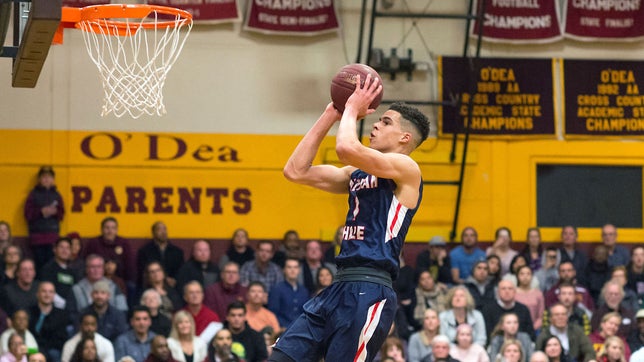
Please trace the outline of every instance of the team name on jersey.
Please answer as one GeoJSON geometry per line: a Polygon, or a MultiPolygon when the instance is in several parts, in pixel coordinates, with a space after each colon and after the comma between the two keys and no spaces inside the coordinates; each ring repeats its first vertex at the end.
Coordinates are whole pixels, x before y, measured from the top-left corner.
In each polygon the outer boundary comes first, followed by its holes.
{"type": "Polygon", "coordinates": [[[362,189],[369,188],[376,188],[378,185],[378,178],[372,175],[367,175],[366,177],[360,178],[355,178],[351,179],[350,184],[350,191],[353,192],[358,191],[362,189]]]}
{"type": "Polygon", "coordinates": [[[365,226],[345,226],[343,229],[343,240],[364,240],[365,236],[364,234],[365,230],[365,226]]]}

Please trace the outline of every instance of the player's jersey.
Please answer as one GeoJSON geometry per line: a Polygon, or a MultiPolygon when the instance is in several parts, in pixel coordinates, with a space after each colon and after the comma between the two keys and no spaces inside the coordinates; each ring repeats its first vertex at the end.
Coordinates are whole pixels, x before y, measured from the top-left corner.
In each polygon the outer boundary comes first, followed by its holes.
{"type": "Polygon", "coordinates": [[[412,219],[417,210],[422,198],[423,185],[421,181],[418,202],[416,208],[410,209],[400,204],[394,194],[396,183],[390,179],[379,178],[358,169],[351,174],[349,190],[349,209],[345,223],[340,253],[336,258],[338,268],[357,267],[370,267],[389,272],[393,280],[397,278],[399,270],[399,256],[412,219]]]}

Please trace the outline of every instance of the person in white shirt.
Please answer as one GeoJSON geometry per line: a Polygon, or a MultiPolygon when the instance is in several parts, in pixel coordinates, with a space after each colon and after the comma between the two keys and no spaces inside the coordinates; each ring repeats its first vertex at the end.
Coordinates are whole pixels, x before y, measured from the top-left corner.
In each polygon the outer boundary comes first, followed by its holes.
{"type": "Polygon", "coordinates": [[[87,312],[81,318],[81,322],[80,331],[65,343],[62,351],[61,362],[69,362],[75,350],[78,343],[85,337],[93,338],[96,345],[97,353],[99,360],[103,362],[115,362],[115,357],[114,348],[112,344],[109,340],[97,333],[97,316],[91,312],[87,312]]]}

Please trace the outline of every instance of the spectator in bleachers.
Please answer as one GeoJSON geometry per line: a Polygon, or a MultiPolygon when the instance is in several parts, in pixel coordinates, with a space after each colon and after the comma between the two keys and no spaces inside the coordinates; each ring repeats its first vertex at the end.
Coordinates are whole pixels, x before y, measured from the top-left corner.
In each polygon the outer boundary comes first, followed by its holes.
{"type": "Polygon", "coordinates": [[[142,295],[140,302],[141,305],[147,307],[150,313],[151,321],[150,330],[156,334],[168,337],[172,327],[171,314],[169,316],[160,312],[162,301],[160,294],[154,289],[147,289],[142,295]]]}
{"type": "Polygon", "coordinates": [[[183,264],[177,273],[176,282],[177,282],[176,289],[178,292],[183,293],[184,287],[188,282],[195,281],[199,282],[204,289],[210,285],[218,281],[220,276],[220,272],[218,266],[211,261],[211,244],[207,241],[202,239],[194,242],[192,249],[191,258],[183,264]]]}
{"type": "Polygon", "coordinates": [[[136,266],[136,256],[129,240],[118,235],[118,221],[113,217],[105,217],[101,223],[101,235],[95,238],[88,240],[82,251],[81,256],[85,257],[91,254],[96,254],[101,256],[106,260],[114,260],[117,265],[117,275],[127,282],[128,293],[134,292],[137,279],[136,266]]]}
{"type": "Polygon", "coordinates": [[[19,309],[12,314],[11,323],[12,327],[5,330],[0,335],[0,354],[8,353],[8,341],[10,336],[15,333],[21,336],[29,351],[38,351],[38,344],[35,337],[29,330],[29,316],[28,312],[22,309],[19,309]]]}
{"type": "Polygon", "coordinates": [[[40,280],[53,283],[56,291],[56,298],[54,302],[57,307],[63,309],[65,308],[66,301],[72,294],[72,286],[78,281],[77,278],[78,273],[70,268],[69,263],[71,255],[71,242],[69,238],[63,237],[57,240],[53,249],[54,258],[40,268],[40,280]]]}
{"type": "Polygon", "coordinates": [[[502,276],[501,271],[501,261],[499,257],[494,254],[486,256],[486,260],[488,265],[488,278],[491,284],[492,283],[495,287],[501,279],[502,276]]]}
{"type": "Polygon", "coordinates": [[[60,225],[65,213],[62,197],[58,191],[55,184],[55,174],[52,166],[42,166],[38,173],[38,184],[32,189],[27,198],[24,209],[24,216],[28,225],[29,237],[29,243],[35,262],[39,267],[45,264],[53,257],[52,252],[52,246],[59,237],[60,225]]]}
{"type": "Polygon", "coordinates": [[[417,362],[431,353],[431,345],[433,338],[440,334],[440,322],[438,313],[432,309],[426,309],[424,313],[424,318],[422,322],[422,326],[420,330],[414,333],[409,337],[408,350],[409,362],[417,362]]]}
{"type": "Polygon", "coordinates": [[[639,362],[636,360],[631,359],[630,355],[625,354],[628,348],[627,344],[621,339],[615,336],[612,336],[607,338],[601,349],[597,354],[597,360],[603,362],[639,362]]]}
{"type": "Polygon", "coordinates": [[[36,352],[34,353],[30,353],[28,356],[28,362],[47,362],[45,355],[42,353],[36,352]]]}
{"type": "MultiPolygon", "coordinates": [[[[510,272],[501,278],[504,279],[509,280],[518,286],[518,272],[521,267],[525,266],[529,266],[527,261],[523,255],[517,254],[513,259],[510,264],[510,272]]],[[[536,289],[539,287],[538,280],[532,278],[530,282],[530,287],[536,289]]]]}
{"type": "MultiPolygon", "coordinates": [[[[323,266],[318,271],[316,278],[317,283],[318,287],[313,296],[318,294],[327,287],[333,283],[335,278],[332,272],[332,270],[323,266]]],[[[404,300],[405,294],[401,294],[399,298],[399,302],[404,300]]],[[[396,288],[396,282],[394,282],[394,288],[396,288]]],[[[400,275],[397,280],[402,278],[400,275]]],[[[412,285],[412,294],[413,292],[413,282],[412,285]]],[[[413,268],[412,271],[413,274],[413,268]]]]}
{"type": "MultiPolygon", "coordinates": [[[[160,263],[164,270],[166,275],[166,281],[169,286],[174,288],[176,285],[176,278],[179,270],[184,262],[184,253],[182,249],[169,241],[167,227],[162,221],[157,221],[151,226],[152,240],[141,247],[137,252],[137,268],[139,277],[143,278],[144,273],[146,267],[150,262],[155,261],[160,263]]],[[[143,279],[138,282],[140,287],[143,283],[143,279]]]]}
{"type": "Polygon", "coordinates": [[[11,314],[18,309],[23,309],[27,310],[36,305],[37,301],[36,294],[38,286],[38,281],[35,279],[36,273],[34,262],[32,259],[23,259],[18,264],[16,271],[16,277],[15,281],[11,282],[4,286],[4,289],[1,303],[5,303],[2,306],[4,310],[11,314]]]}
{"type": "Polygon", "coordinates": [[[106,280],[100,280],[93,284],[91,296],[92,303],[80,311],[81,316],[89,312],[93,312],[97,315],[98,329],[98,333],[112,341],[119,335],[127,330],[126,312],[116,308],[110,304],[112,289],[106,280]]]}
{"type": "Polygon", "coordinates": [[[234,230],[230,246],[225,253],[220,257],[218,265],[221,271],[223,270],[225,265],[230,261],[237,263],[240,266],[246,262],[254,259],[255,253],[254,249],[249,244],[249,239],[248,232],[242,228],[234,230]]]}
{"type": "Polygon", "coordinates": [[[569,283],[575,286],[575,290],[578,300],[578,304],[582,309],[592,311],[595,306],[594,300],[588,290],[577,282],[577,273],[572,262],[570,261],[562,261],[558,268],[558,272],[559,278],[557,284],[544,293],[545,307],[548,308],[559,301],[557,297],[559,293],[559,285],[563,283],[569,283]]]}
{"type": "Polygon", "coordinates": [[[2,220],[0,220],[0,255],[4,255],[5,250],[8,246],[13,244],[13,240],[11,230],[10,224],[6,221],[2,220]]]}
{"type": "Polygon", "coordinates": [[[494,362],[522,362],[526,361],[525,354],[521,342],[515,339],[507,339],[503,344],[500,349],[498,354],[494,358],[494,362]]]}
{"type": "Polygon", "coordinates": [[[6,285],[11,282],[15,281],[15,276],[18,264],[22,258],[22,250],[18,246],[14,245],[9,245],[5,250],[3,256],[3,272],[1,277],[2,281],[1,285],[6,285]]]}
{"type": "Polygon", "coordinates": [[[450,285],[453,283],[452,278],[452,268],[450,258],[447,252],[445,239],[441,236],[438,235],[431,238],[428,244],[428,249],[418,253],[416,260],[416,271],[418,275],[423,271],[427,270],[431,273],[435,281],[446,285],[450,285]]]}
{"type": "Polygon", "coordinates": [[[324,254],[324,261],[335,265],[335,258],[339,253],[341,245],[343,239],[344,225],[342,225],[337,228],[332,241],[328,248],[326,250],[324,254]]]}
{"type": "Polygon", "coordinates": [[[228,328],[223,328],[217,332],[210,345],[209,346],[208,351],[209,361],[215,361],[238,362],[243,361],[237,355],[232,352],[233,348],[233,343],[232,334],[228,328]]]}
{"type": "MultiPolygon", "coordinates": [[[[624,266],[618,266],[613,269],[611,273],[610,281],[614,281],[621,285],[624,291],[624,298],[621,303],[629,309],[635,312],[640,309],[639,305],[639,301],[637,295],[633,290],[629,288],[627,278],[627,268],[624,266]]],[[[603,298],[600,295],[599,301],[599,305],[603,304],[604,302],[603,298]]]]}
{"type": "MultiPolygon", "coordinates": [[[[573,284],[566,282],[559,284],[558,303],[566,308],[569,324],[574,324],[581,328],[585,335],[589,335],[591,332],[590,317],[591,311],[583,309],[578,305],[575,287],[573,284]]],[[[543,314],[542,323],[542,328],[549,328],[550,322],[549,310],[545,309],[543,314]]]]}
{"type": "Polygon", "coordinates": [[[99,360],[96,342],[90,338],[84,338],[78,343],[70,359],[70,362],[102,362],[99,360]]]}
{"type": "Polygon", "coordinates": [[[143,285],[145,289],[150,288],[155,290],[161,297],[162,302],[160,311],[170,318],[175,310],[180,309],[183,305],[183,299],[180,293],[175,288],[168,286],[164,270],[161,264],[156,261],[152,261],[146,266],[144,274],[144,281],[143,285]]]}
{"type": "Polygon", "coordinates": [[[631,335],[627,337],[628,342],[630,349],[634,352],[639,350],[644,347],[644,309],[640,309],[636,314],[636,318],[635,325],[633,326],[631,335]]]}
{"type": "Polygon", "coordinates": [[[589,259],[588,256],[584,251],[577,248],[577,239],[578,235],[576,227],[569,225],[562,227],[561,233],[562,245],[560,249],[561,263],[566,262],[571,262],[575,270],[584,271],[589,259]]]}
{"type": "Polygon", "coordinates": [[[520,253],[525,259],[527,263],[530,267],[534,273],[541,269],[542,265],[543,246],[541,242],[541,235],[540,228],[532,227],[527,229],[526,243],[525,247],[520,253]]]}
{"type": "Polygon", "coordinates": [[[533,279],[532,270],[527,264],[518,269],[517,278],[518,283],[517,284],[516,300],[528,307],[533,323],[534,330],[537,331],[541,328],[543,313],[545,309],[545,303],[543,294],[540,289],[533,287],[533,279]]]}
{"type": "Polygon", "coordinates": [[[476,262],[487,259],[486,258],[485,252],[477,246],[478,242],[478,235],[476,230],[472,227],[467,226],[461,231],[461,238],[462,244],[456,247],[449,253],[452,270],[452,281],[457,284],[463,284],[471,276],[472,268],[476,262]]]}
{"type": "Polygon", "coordinates": [[[44,353],[49,361],[59,361],[61,357],[62,349],[67,337],[67,327],[71,324],[68,315],[65,311],[54,306],[53,302],[56,293],[53,283],[49,282],[41,282],[38,287],[37,296],[38,304],[29,310],[30,317],[29,322],[29,328],[36,339],[40,351],[44,353]]]}
{"type": "MultiPolygon", "coordinates": [[[[249,327],[246,321],[246,308],[243,302],[236,301],[230,304],[227,309],[226,320],[226,326],[230,331],[232,335],[233,341],[240,343],[243,347],[246,362],[260,362],[264,361],[268,358],[266,344],[263,335],[249,327]]],[[[287,258],[286,263],[290,260],[287,258]]]]}
{"type": "MultiPolygon", "coordinates": [[[[278,249],[274,250],[272,254],[271,261],[276,264],[281,270],[284,266],[285,261],[287,257],[291,257],[295,258],[299,260],[304,257],[304,251],[301,245],[299,234],[294,230],[289,230],[285,232],[285,233],[278,249]]],[[[266,287],[270,289],[269,285],[266,287]]]]}
{"type": "Polygon", "coordinates": [[[94,340],[96,347],[98,356],[101,362],[115,362],[114,348],[113,347],[112,342],[97,332],[98,318],[95,312],[91,311],[82,315],[80,319],[80,328],[79,332],[65,342],[61,358],[61,362],[69,362],[79,342],[83,339],[89,338],[94,340]]]}
{"type": "Polygon", "coordinates": [[[560,251],[555,247],[548,247],[543,254],[542,267],[534,273],[534,277],[538,280],[540,291],[545,292],[557,284],[559,277],[558,267],[560,263],[561,257],[560,251]]]}
{"type": "MultiPolygon", "coordinates": [[[[196,328],[196,322],[189,312],[183,310],[176,312],[173,318],[172,328],[169,339],[167,339],[168,347],[174,359],[179,362],[202,361],[207,360],[207,343],[202,339],[197,337],[196,328]]],[[[189,288],[192,284],[188,284],[185,288],[189,288]]],[[[196,285],[199,286],[198,282],[196,285]]]]}
{"type": "Polygon", "coordinates": [[[128,306],[125,297],[117,286],[111,281],[104,277],[104,258],[96,254],[91,254],[87,256],[85,264],[85,277],[75,284],[72,288],[72,296],[67,300],[66,309],[71,313],[74,320],[78,312],[89,306],[92,302],[93,285],[100,281],[105,282],[109,289],[109,303],[118,310],[124,312],[128,311],[128,306]]]}
{"type": "Polygon", "coordinates": [[[71,269],[77,273],[76,278],[81,280],[84,276],[85,270],[85,258],[81,256],[83,254],[82,251],[84,247],[84,243],[79,233],[77,232],[69,232],[66,237],[70,239],[71,243],[71,252],[69,264],[71,269]]]}
{"type": "Polygon", "coordinates": [[[414,327],[417,328],[421,326],[425,317],[425,311],[428,309],[432,309],[439,313],[445,310],[447,305],[446,286],[437,284],[429,271],[425,270],[419,274],[417,286],[415,289],[415,302],[413,311],[414,327]]]}
{"type": "Polygon", "coordinates": [[[126,356],[132,357],[137,362],[143,362],[149,354],[152,340],[156,334],[150,330],[151,322],[151,316],[149,310],[144,306],[134,306],[130,312],[130,323],[131,329],[123,333],[117,337],[114,343],[115,355],[115,359],[120,360],[126,356]]]}
{"type": "Polygon", "coordinates": [[[625,338],[630,335],[635,319],[635,312],[622,304],[624,293],[622,286],[618,283],[614,281],[609,281],[602,287],[601,294],[604,301],[593,313],[591,320],[591,327],[593,331],[597,331],[599,329],[600,323],[604,315],[611,312],[616,312],[623,318],[617,334],[621,337],[625,338]]]}
{"type": "MultiPolygon", "coordinates": [[[[204,298],[204,294],[203,289],[200,283],[196,281],[191,281],[184,286],[184,299],[186,303],[183,309],[189,313],[194,321],[195,329],[195,334],[201,338],[205,343],[210,341],[218,329],[219,330],[222,326],[221,319],[215,312],[203,304],[204,298]]],[[[180,361],[180,357],[172,355],[180,361]]]]}
{"type": "Polygon", "coordinates": [[[484,304],[495,301],[495,289],[496,285],[492,283],[488,277],[488,265],[487,261],[483,260],[477,262],[473,265],[473,269],[470,276],[466,280],[464,284],[468,289],[475,302],[475,308],[480,311],[484,304]]]}
{"type": "Polygon", "coordinates": [[[320,242],[316,240],[309,240],[305,245],[305,253],[304,258],[300,260],[300,273],[298,276],[298,282],[304,286],[308,291],[312,293],[316,291],[318,286],[316,280],[317,272],[321,266],[329,268],[335,276],[337,269],[335,264],[327,263],[323,261],[323,254],[320,242]]]}
{"type": "Polygon", "coordinates": [[[543,328],[536,341],[535,346],[535,350],[547,351],[546,345],[553,336],[559,339],[565,354],[572,360],[579,362],[588,362],[595,359],[595,352],[590,341],[581,328],[575,324],[568,324],[568,311],[562,304],[555,304],[549,308],[550,321],[549,327],[543,328]]]}
{"type": "Polygon", "coordinates": [[[506,227],[500,227],[495,232],[495,241],[486,251],[486,255],[497,255],[501,262],[501,277],[510,272],[510,265],[513,258],[519,253],[512,248],[512,238],[510,229],[506,227]]]}
{"type": "MultiPolygon", "coordinates": [[[[416,272],[413,267],[406,264],[404,254],[402,248],[399,257],[399,265],[400,267],[398,277],[393,283],[393,288],[396,294],[398,304],[398,308],[405,318],[405,324],[413,329],[418,327],[414,321],[413,315],[415,306],[415,296],[417,283],[416,276],[416,272]]],[[[322,265],[317,271],[316,280],[317,289],[313,291],[312,297],[317,295],[326,287],[332,284],[334,279],[334,272],[322,265]]]]}
{"type": "Polygon", "coordinates": [[[617,244],[617,227],[611,224],[607,224],[602,227],[602,231],[601,236],[603,245],[607,247],[608,251],[608,263],[611,268],[618,266],[624,266],[628,264],[630,260],[630,254],[629,250],[625,247],[617,244]]]}
{"type": "Polygon", "coordinates": [[[227,306],[234,301],[239,301],[246,302],[247,288],[240,284],[240,278],[239,267],[237,263],[233,261],[230,261],[225,264],[221,274],[221,279],[220,281],[209,286],[205,289],[204,304],[221,316],[225,315],[227,306]]]}
{"type": "Polygon", "coordinates": [[[310,294],[309,290],[303,285],[298,282],[298,276],[300,273],[300,263],[296,258],[287,257],[283,270],[284,280],[276,284],[269,290],[268,303],[268,309],[276,315],[280,325],[287,329],[299,316],[303,311],[303,305],[309,300],[310,294]]]}
{"type": "Polygon", "coordinates": [[[251,281],[259,281],[263,283],[269,291],[276,284],[284,280],[282,271],[278,265],[272,261],[274,253],[274,244],[269,240],[260,240],[257,246],[254,260],[245,263],[240,270],[240,283],[245,286],[248,286],[251,281]]]}
{"type": "Polygon", "coordinates": [[[406,362],[405,350],[403,345],[403,341],[399,338],[394,336],[388,336],[379,351],[380,361],[387,362],[406,362]]]}
{"type": "Polygon", "coordinates": [[[116,261],[111,259],[106,259],[104,265],[104,277],[114,283],[127,299],[128,294],[128,290],[125,282],[122,278],[118,276],[118,265],[116,261]]]}
{"type": "Polygon", "coordinates": [[[495,302],[484,305],[481,312],[484,318],[487,334],[489,335],[497,324],[502,314],[509,313],[515,313],[519,318],[520,323],[519,330],[528,334],[533,341],[535,338],[535,332],[529,309],[523,304],[516,300],[516,287],[510,280],[501,280],[498,285],[497,292],[497,298],[495,302]]]}
{"type": "Polygon", "coordinates": [[[634,291],[638,298],[639,308],[644,308],[644,246],[636,245],[631,249],[631,260],[627,267],[627,287],[634,291]]]}
{"type": "Polygon", "coordinates": [[[475,309],[474,301],[466,287],[462,286],[455,286],[448,291],[447,298],[447,309],[439,314],[440,324],[440,333],[446,336],[453,341],[456,335],[456,327],[462,323],[466,323],[472,326],[473,332],[473,342],[485,347],[487,339],[485,320],[481,312],[475,309]]]}
{"type": "Polygon", "coordinates": [[[487,351],[490,359],[494,359],[501,352],[501,348],[506,341],[511,340],[515,340],[519,341],[526,360],[529,360],[534,349],[532,340],[529,334],[526,333],[519,330],[519,317],[514,313],[506,313],[501,316],[498,323],[494,327],[490,336],[490,342],[487,351]]]}
{"type": "Polygon", "coordinates": [[[455,340],[450,349],[450,355],[454,358],[460,361],[483,362],[489,362],[489,357],[484,347],[472,342],[472,328],[467,324],[462,324],[457,327],[457,335],[455,340]]]}
{"type": "Polygon", "coordinates": [[[610,278],[610,274],[611,268],[608,262],[608,251],[606,246],[602,245],[597,245],[594,249],[591,257],[585,269],[577,274],[578,282],[587,288],[590,294],[593,299],[594,305],[598,305],[599,297],[602,287],[610,278]]]}
{"type": "Polygon", "coordinates": [[[246,318],[250,327],[259,332],[260,332],[269,326],[276,334],[280,331],[280,324],[275,314],[264,306],[266,302],[268,294],[264,286],[261,282],[252,282],[248,287],[246,309],[246,318]]]}
{"type": "Polygon", "coordinates": [[[617,335],[618,330],[622,324],[623,319],[619,313],[611,312],[604,315],[601,319],[599,328],[589,335],[589,339],[593,345],[594,350],[599,353],[601,350],[605,342],[609,337],[616,336],[622,340],[624,344],[624,352],[627,361],[630,359],[631,351],[625,338],[617,335]]]}
{"type": "Polygon", "coordinates": [[[173,357],[169,348],[166,337],[162,335],[156,335],[152,340],[150,348],[150,353],[146,358],[145,362],[177,362],[173,357]]]}
{"type": "Polygon", "coordinates": [[[24,343],[23,338],[19,335],[14,333],[9,337],[8,344],[8,351],[0,356],[0,362],[27,362],[27,349],[24,343]]]}

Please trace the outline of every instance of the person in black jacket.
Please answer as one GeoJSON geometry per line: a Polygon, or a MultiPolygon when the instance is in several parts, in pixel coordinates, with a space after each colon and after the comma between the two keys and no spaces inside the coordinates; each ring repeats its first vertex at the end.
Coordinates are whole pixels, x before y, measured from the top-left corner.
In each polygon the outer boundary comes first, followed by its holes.
{"type": "Polygon", "coordinates": [[[429,270],[436,282],[450,285],[453,283],[451,271],[451,261],[446,249],[447,244],[442,236],[433,236],[429,242],[429,249],[419,253],[416,260],[416,271],[418,275],[425,270],[429,270]]]}
{"type": "Polygon", "coordinates": [[[153,261],[159,262],[162,266],[166,274],[166,281],[169,286],[175,287],[177,274],[184,262],[184,254],[183,250],[169,241],[167,227],[162,221],[158,221],[153,224],[151,229],[152,233],[152,240],[147,243],[138,250],[137,255],[137,262],[138,274],[141,279],[139,282],[139,287],[142,286],[143,277],[146,266],[153,261]]]}
{"type": "Polygon", "coordinates": [[[484,316],[487,334],[490,335],[493,329],[499,321],[502,315],[511,312],[516,314],[519,318],[520,323],[519,330],[528,334],[533,342],[536,337],[532,319],[529,310],[524,304],[517,302],[515,298],[516,294],[516,287],[512,281],[508,280],[501,280],[498,285],[497,299],[483,306],[481,312],[484,316]]]}
{"type": "Polygon", "coordinates": [[[217,265],[211,261],[211,246],[209,242],[205,240],[197,240],[193,245],[191,258],[181,266],[177,274],[177,282],[176,289],[182,296],[184,292],[184,286],[191,281],[196,281],[200,283],[203,289],[205,289],[210,285],[218,281],[220,276],[220,271],[217,265]]]}
{"type": "Polygon", "coordinates": [[[34,336],[38,344],[39,350],[46,355],[48,361],[60,361],[63,346],[67,338],[67,326],[71,324],[67,313],[61,309],[57,308],[53,305],[54,296],[56,295],[54,284],[50,282],[44,281],[38,285],[37,296],[38,304],[30,309],[29,330],[34,336]]]}
{"type": "Polygon", "coordinates": [[[64,215],[64,211],[63,200],[55,185],[55,174],[53,168],[49,166],[42,166],[38,173],[38,183],[29,194],[25,203],[24,214],[29,230],[29,244],[35,261],[37,266],[41,266],[50,260],[53,256],[52,246],[59,237],[60,225],[64,215]]]}

